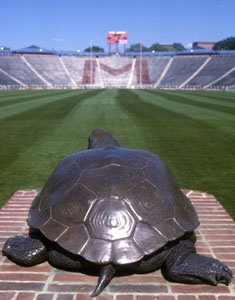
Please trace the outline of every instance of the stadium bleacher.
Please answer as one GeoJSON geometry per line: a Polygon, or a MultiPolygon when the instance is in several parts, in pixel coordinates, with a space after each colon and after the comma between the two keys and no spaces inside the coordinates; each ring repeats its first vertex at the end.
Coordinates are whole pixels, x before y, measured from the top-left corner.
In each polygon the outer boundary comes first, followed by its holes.
{"type": "Polygon", "coordinates": [[[7,75],[4,71],[0,69],[0,84],[4,86],[6,85],[7,87],[8,85],[11,86],[19,85],[19,83],[12,79],[8,76],[7,75]]]}
{"type": "Polygon", "coordinates": [[[77,88],[95,87],[102,88],[113,88],[117,87],[126,88],[144,87],[153,88],[199,88],[234,89],[235,83],[235,53],[232,52],[219,54],[218,52],[212,54],[184,52],[178,54],[166,55],[120,55],[114,56],[93,54],[93,56],[85,55],[63,55],[54,53],[50,54],[17,53],[0,53],[0,88],[77,88]]]}
{"type": "MultiPolygon", "coordinates": [[[[220,56],[214,56],[201,72],[193,79],[188,83],[188,84],[192,86],[199,85],[207,85],[209,84],[227,72],[232,68],[235,66],[235,56],[230,56],[222,55],[220,56]]],[[[227,85],[226,81],[224,85],[227,85]]]]}
{"type": "Polygon", "coordinates": [[[74,85],[73,84],[70,79],[66,73],[64,68],[60,61],[58,56],[54,55],[29,55],[25,57],[27,61],[36,72],[41,75],[41,76],[44,80],[45,85],[45,81],[50,87],[50,85],[54,87],[61,86],[66,86],[70,87],[74,85]]]}
{"type": "Polygon", "coordinates": [[[32,71],[25,63],[20,55],[15,55],[9,56],[1,55],[0,58],[0,68],[4,71],[6,76],[8,75],[9,79],[13,80],[16,82],[13,84],[19,84],[23,83],[25,85],[42,85],[44,84],[32,71]]]}
{"type": "Polygon", "coordinates": [[[194,56],[196,57],[190,56],[175,56],[170,67],[168,71],[160,83],[160,86],[174,85],[179,86],[184,82],[193,74],[194,74],[203,63],[206,59],[206,57],[202,56],[194,56]]]}
{"type": "Polygon", "coordinates": [[[133,59],[128,57],[122,57],[118,56],[116,57],[111,56],[109,57],[103,57],[99,59],[100,63],[100,65],[101,75],[103,80],[104,86],[109,87],[117,86],[120,87],[127,87],[128,83],[128,80],[130,76],[133,59]]]}

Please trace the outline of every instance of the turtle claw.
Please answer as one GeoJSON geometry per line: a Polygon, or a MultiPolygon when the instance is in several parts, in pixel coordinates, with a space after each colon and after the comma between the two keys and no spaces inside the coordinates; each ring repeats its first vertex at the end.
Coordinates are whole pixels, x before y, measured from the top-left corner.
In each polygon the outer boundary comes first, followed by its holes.
{"type": "Polygon", "coordinates": [[[233,275],[232,271],[229,268],[219,261],[216,260],[216,261],[211,264],[208,264],[208,266],[204,266],[207,268],[208,276],[209,283],[216,286],[217,285],[220,283],[227,285],[231,282],[233,275]]]}

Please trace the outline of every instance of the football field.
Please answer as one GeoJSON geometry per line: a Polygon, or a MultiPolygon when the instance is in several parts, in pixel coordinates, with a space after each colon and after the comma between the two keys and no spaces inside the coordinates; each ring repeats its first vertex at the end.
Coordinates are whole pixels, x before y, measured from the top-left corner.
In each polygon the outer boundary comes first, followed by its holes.
{"type": "Polygon", "coordinates": [[[122,146],[132,148],[148,150],[155,153],[164,161],[171,171],[180,187],[199,190],[215,195],[229,213],[235,218],[235,92],[189,91],[134,90],[109,89],[111,90],[57,90],[27,91],[0,91],[0,98],[0,202],[1,206],[17,189],[34,188],[42,186],[61,158],[69,154],[86,149],[88,137],[94,127],[110,131],[122,146]]]}

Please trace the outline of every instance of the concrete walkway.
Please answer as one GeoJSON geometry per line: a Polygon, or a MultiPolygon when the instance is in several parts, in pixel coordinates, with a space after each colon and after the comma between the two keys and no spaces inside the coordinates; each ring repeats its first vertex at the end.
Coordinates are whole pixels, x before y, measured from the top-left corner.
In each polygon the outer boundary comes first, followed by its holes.
{"type": "MultiPolygon", "coordinates": [[[[52,268],[48,263],[44,263],[35,267],[25,268],[17,266],[6,258],[0,255],[0,300],[85,300],[92,299],[90,295],[96,285],[97,277],[85,275],[78,273],[66,272],[52,268]]],[[[235,278],[230,286],[220,285],[216,287],[205,285],[188,285],[166,282],[159,271],[153,273],[142,275],[135,275],[119,277],[114,278],[110,284],[96,300],[235,300],[235,278]]],[[[198,239],[196,244],[198,253],[217,258],[224,262],[232,269],[235,275],[235,223],[218,202],[213,195],[195,191],[182,190],[190,198],[197,210],[201,224],[199,229],[196,231],[198,239]]],[[[18,190],[0,211],[0,249],[7,238],[16,235],[27,235],[28,229],[26,222],[28,210],[32,201],[36,194],[36,190],[18,190]]]]}

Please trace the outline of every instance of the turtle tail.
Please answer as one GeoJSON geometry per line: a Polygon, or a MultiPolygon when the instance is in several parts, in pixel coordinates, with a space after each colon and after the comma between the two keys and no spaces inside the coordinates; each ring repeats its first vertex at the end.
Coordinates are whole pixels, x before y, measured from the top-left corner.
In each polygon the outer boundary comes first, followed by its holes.
{"type": "Polygon", "coordinates": [[[101,269],[97,285],[94,291],[91,296],[94,297],[98,296],[102,291],[110,282],[114,276],[114,275],[116,272],[116,270],[112,264],[110,264],[103,266],[101,269]]]}

